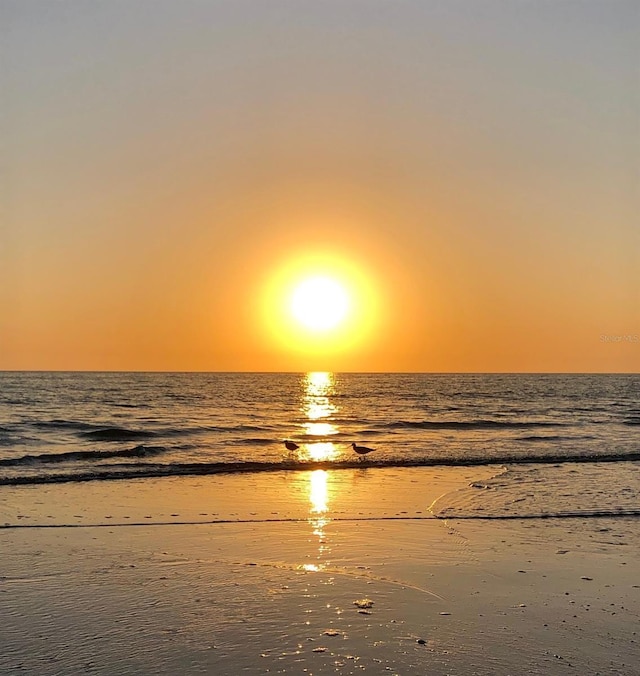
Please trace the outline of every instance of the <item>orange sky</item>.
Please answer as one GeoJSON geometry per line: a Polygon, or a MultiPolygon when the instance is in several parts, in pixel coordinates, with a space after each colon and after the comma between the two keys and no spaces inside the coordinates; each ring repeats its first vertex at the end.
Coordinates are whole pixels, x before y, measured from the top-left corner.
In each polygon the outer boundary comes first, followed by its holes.
{"type": "Polygon", "coordinates": [[[364,2],[287,0],[87,2],[5,1],[0,6],[0,21],[7,27],[0,84],[9,102],[0,119],[4,143],[0,245],[0,369],[177,370],[498,371],[638,371],[640,364],[640,144],[638,88],[640,9],[635,1],[567,0],[561,3],[515,3],[505,0],[364,2]],[[288,300],[264,297],[275,276],[314,257],[340,263],[367,291],[343,341],[314,341],[313,348],[270,323],[288,300]]]}

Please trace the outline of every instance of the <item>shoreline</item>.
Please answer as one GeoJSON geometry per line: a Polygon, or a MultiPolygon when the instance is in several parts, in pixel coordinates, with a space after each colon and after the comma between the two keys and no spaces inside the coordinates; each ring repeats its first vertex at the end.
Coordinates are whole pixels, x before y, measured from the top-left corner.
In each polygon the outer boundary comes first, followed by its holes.
{"type": "Polygon", "coordinates": [[[428,509],[443,495],[464,489],[475,480],[489,478],[501,473],[503,468],[491,465],[483,468],[377,468],[359,467],[350,471],[310,470],[303,472],[246,473],[190,477],[169,477],[123,481],[81,482],[40,485],[0,487],[0,523],[6,526],[75,525],[174,523],[297,521],[305,522],[319,514],[333,520],[349,518],[434,517],[428,509]]]}
{"type": "MultiPolygon", "coordinates": [[[[384,458],[374,461],[341,460],[325,461],[263,461],[196,463],[145,464],[149,468],[131,470],[111,469],[109,465],[99,465],[99,471],[75,472],[66,474],[56,473],[32,475],[0,476],[0,487],[41,486],[47,485],[145,480],[266,474],[277,474],[283,472],[311,472],[320,470],[328,472],[338,471],[406,469],[490,468],[512,465],[524,466],[529,465],[616,463],[636,463],[640,461],[640,452],[630,453],[583,453],[576,455],[554,454],[529,455],[525,456],[501,455],[493,457],[438,457],[427,460],[384,458]]],[[[14,469],[22,466],[24,458],[14,461],[0,460],[0,465],[14,469]]],[[[30,462],[43,456],[26,456],[30,462]]]]}

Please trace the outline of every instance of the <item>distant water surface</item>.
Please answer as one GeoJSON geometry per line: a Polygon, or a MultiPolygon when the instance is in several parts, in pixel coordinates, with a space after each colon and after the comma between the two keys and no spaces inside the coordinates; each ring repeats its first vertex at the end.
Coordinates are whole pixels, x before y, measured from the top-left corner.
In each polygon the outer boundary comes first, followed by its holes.
{"type": "Polygon", "coordinates": [[[0,485],[11,485],[252,471],[290,471],[318,467],[367,467],[441,465],[503,465],[506,470],[493,481],[475,486],[440,506],[443,515],[496,517],[547,514],[617,514],[629,516],[639,513],[640,427],[640,375],[379,374],[93,373],[0,372],[0,485]],[[354,441],[377,449],[361,464],[349,446],[354,441]],[[291,439],[301,447],[294,454],[285,449],[283,439],[291,439]]]}

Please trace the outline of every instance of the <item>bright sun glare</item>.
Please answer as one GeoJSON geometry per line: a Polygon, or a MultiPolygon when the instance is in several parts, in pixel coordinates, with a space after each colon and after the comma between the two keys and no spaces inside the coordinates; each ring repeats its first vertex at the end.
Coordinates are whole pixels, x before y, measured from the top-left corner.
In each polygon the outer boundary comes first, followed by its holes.
{"type": "Polygon", "coordinates": [[[343,285],[334,279],[326,276],[315,276],[302,280],[292,292],[290,309],[295,320],[310,331],[317,332],[327,331],[335,328],[341,324],[347,316],[350,308],[350,299],[347,291],[343,285]]]}
{"type": "Polygon", "coordinates": [[[356,261],[335,254],[318,253],[293,255],[276,267],[263,284],[260,296],[264,321],[273,341],[289,352],[322,358],[322,364],[314,362],[314,368],[326,367],[325,356],[345,354],[371,337],[378,314],[378,297],[372,279],[356,261]]]}

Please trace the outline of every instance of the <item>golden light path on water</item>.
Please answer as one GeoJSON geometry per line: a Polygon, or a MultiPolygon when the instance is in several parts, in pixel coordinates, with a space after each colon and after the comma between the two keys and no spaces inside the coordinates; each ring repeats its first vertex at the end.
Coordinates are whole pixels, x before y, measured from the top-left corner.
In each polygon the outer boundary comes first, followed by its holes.
{"type": "Polygon", "coordinates": [[[309,497],[311,505],[310,513],[320,515],[325,514],[328,510],[327,474],[325,470],[313,470],[310,475],[309,497]]]}
{"type": "MultiPolygon", "coordinates": [[[[329,372],[309,372],[303,377],[303,392],[301,410],[307,420],[303,424],[305,434],[314,440],[305,446],[306,459],[319,461],[334,459],[339,453],[335,443],[322,440],[336,434],[340,431],[329,419],[338,412],[338,408],[330,398],[336,393],[334,375],[329,372]]],[[[304,564],[303,569],[312,572],[317,572],[325,568],[324,559],[329,550],[324,527],[331,521],[328,515],[329,507],[328,474],[325,470],[315,470],[309,473],[309,522],[318,544],[317,562],[304,564]]]]}
{"type": "Polygon", "coordinates": [[[307,563],[302,566],[303,569],[310,572],[318,572],[324,569],[326,564],[323,560],[326,555],[330,550],[326,540],[325,527],[331,520],[328,516],[328,498],[327,472],[323,470],[313,470],[309,476],[309,491],[310,511],[309,522],[313,530],[313,535],[318,538],[318,544],[317,563],[307,563]]]}
{"type": "Polygon", "coordinates": [[[329,440],[325,441],[322,439],[337,434],[339,430],[336,425],[326,419],[338,412],[338,407],[330,400],[335,391],[334,375],[329,372],[309,372],[304,376],[303,385],[302,412],[308,420],[303,424],[305,434],[315,440],[306,446],[308,456],[307,459],[317,461],[333,459],[339,454],[335,444],[329,440]]]}

